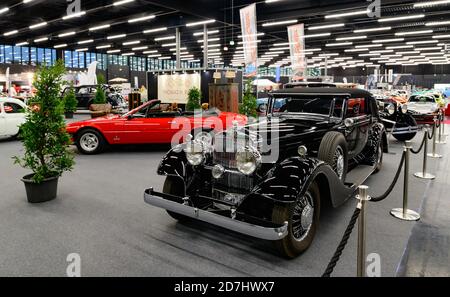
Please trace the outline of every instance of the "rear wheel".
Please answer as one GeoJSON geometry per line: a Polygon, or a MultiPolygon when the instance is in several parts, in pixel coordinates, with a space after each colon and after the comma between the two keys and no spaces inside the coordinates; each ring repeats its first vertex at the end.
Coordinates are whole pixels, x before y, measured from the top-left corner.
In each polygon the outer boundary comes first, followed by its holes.
{"type": "Polygon", "coordinates": [[[281,255],[290,258],[294,258],[309,248],[313,241],[318,226],[320,214],[320,192],[317,185],[314,181],[309,187],[305,194],[297,198],[295,202],[291,204],[275,205],[273,210],[272,217],[274,223],[283,224],[284,222],[288,222],[288,235],[284,238],[274,242],[276,248],[281,255]]]}
{"type": "MultiPolygon", "coordinates": [[[[180,181],[173,177],[167,177],[165,181],[163,189],[163,193],[173,195],[180,197],[184,195],[183,191],[182,190],[183,188],[181,184],[180,186],[180,181]]],[[[172,218],[181,222],[190,220],[190,218],[180,214],[169,211],[167,211],[167,212],[172,218]]],[[[182,203],[182,201],[178,201],[176,202],[182,203]]]]}
{"type": "Polygon", "coordinates": [[[383,158],[383,142],[381,139],[377,149],[376,158],[376,165],[375,169],[373,173],[375,174],[379,172],[382,168],[383,158]]]}
{"type": "Polygon", "coordinates": [[[104,149],[106,142],[100,132],[96,130],[92,129],[85,129],[80,132],[77,137],[76,141],[76,145],[79,151],[84,154],[88,155],[92,155],[96,154],[101,153],[104,149]]]}
{"type": "Polygon", "coordinates": [[[348,169],[348,147],[345,138],[341,133],[337,132],[328,132],[324,137],[320,145],[318,154],[318,158],[323,161],[330,165],[336,173],[341,181],[343,182],[345,181],[348,169]]]}

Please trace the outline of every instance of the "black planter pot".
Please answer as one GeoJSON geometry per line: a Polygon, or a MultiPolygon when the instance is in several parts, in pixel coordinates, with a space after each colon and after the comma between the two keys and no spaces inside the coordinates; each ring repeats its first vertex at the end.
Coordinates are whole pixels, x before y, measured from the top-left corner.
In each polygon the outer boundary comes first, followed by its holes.
{"type": "Polygon", "coordinates": [[[26,190],[28,202],[31,203],[40,203],[50,201],[56,198],[57,194],[57,189],[59,177],[55,177],[46,179],[41,183],[36,183],[32,181],[33,174],[25,176],[22,180],[24,182],[26,190]]]}
{"type": "Polygon", "coordinates": [[[74,113],[72,112],[66,112],[65,114],[65,118],[68,119],[73,119],[74,115],[74,113]]]}

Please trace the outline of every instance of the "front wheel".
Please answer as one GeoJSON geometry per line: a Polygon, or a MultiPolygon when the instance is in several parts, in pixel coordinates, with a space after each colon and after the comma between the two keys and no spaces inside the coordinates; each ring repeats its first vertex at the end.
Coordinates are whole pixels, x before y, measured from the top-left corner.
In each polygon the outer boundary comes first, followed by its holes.
{"type": "Polygon", "coordinates": [[[91,155],[97,154],[103,151],[105,145],[105,141],[101,133],[96,130],[92,129],[87,129],[82,131],[81,131],[77,137],[76,141],[76,145],[78,149],[82,154],[91,155]]]}
{"type": "MultiPolygon", "coordinates": [[[[184,195],[182,191],[183,187],[177,179],[170,176],[166,178],[163,189],[163,193],[172,195],[180,197],[184,195]]],[[[174,219],[178,221],[183,222],[190,220],[190,218],[180,214],[169,211],[166,212],[174,219]]],[[[180,204],[183,201],[179,201],[180,204]]]]}
{"type": "Polygon", "coordinates": [[[297,198],[296,202],[289,204],[275,205],[273,210],[272,217],[274,223],[281,224],[288,221],[288,235],[284,238],[274,242],[276,248],[280,254],[288,258],[294,258],[296,257],[309,248],[313,241],[318,226],[320,214],[320,193],[318,185],[314,182],[312,182],[305,194],[297,198]]]}
{"type": "MultiPolygon", "coordinates": [[[[408,127],[417,129],[418,126],[416,120],[411,115],[407,114],[403,117],[403,120],[396,123],[395,128],[408,128],[408,127]]],[[[394,138],[401,142],[409,141],[413,139],[416,135],[418,131],[415,131],[407,133],[396,134],[396,133],[395,129],[391,134],[395,137],[394,138]]]]}

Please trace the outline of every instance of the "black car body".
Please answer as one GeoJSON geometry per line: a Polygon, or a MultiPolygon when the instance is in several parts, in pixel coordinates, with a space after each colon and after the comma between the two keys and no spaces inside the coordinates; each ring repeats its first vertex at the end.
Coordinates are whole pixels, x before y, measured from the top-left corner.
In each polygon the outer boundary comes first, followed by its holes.
{"type": "MultiPolygon", "coordinates": [[[[75,94],[76,98],[78,102],[78,108],[89,108],[93,103],[96,91],[98,87],[97,85],[85,85],[81,86],[74,86],[75,94]]],[[[123,105],[123,97],[113,88],[107,85],[101,85],[102,89],[105,93],[107,101],[113,108],[120,107],[123,105]]],[[[68,87],[63,91],[62,96],[63,96],[69,91],[70,87],[68,87]]]]}
{"type": "Polygon", "coordinates": [[[387,97],[383,99],[379,98],[377,101],[380,109],[380,115],[387,130],[391,133],[393,137],[400,141],[408,141],[413,139],[416,135],[419,129],[418,125],[412,111],[408,110],[408,106],[392,98],[387,97]]]}
{"type": "Polygon", "coordinates": [[[266,117],[257,123],[216,134],[211,144],[201,140],[191,140],[184,144],[173,148],[162,160],[157,171],[159,175],[167,176],[162,194],[151,188],[145,191],[144,198],[147,203],[166,209],[171,216],[179,220],[194,218],[262,239],[274,241],[280,252],[287,257],[295,257],[310,246],[315,234],[320,213],[320,203],[326,201],[337,207],[351,197],[357,187],[372,173],[381,167],[383,151],[387,151],[387,139],[384,127],[379,116],[375,99],[366,91],[351,89],[325,88],[294,88],[271,93],[266,117]],[[357,184],[345,184],[346,173],[360,165],[366,165],[370,172],[357,184]],[[273,103],[281,99],[287,103],[277,112],[273,111],[273,103]]]}

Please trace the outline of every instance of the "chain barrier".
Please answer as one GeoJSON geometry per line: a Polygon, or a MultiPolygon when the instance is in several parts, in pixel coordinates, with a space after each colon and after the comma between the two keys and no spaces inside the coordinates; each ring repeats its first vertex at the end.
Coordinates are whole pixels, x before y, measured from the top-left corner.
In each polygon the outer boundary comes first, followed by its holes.
{"type": "Polygon", "coordinates": [[[435,123],[433,126],[432,133],[429,133],[428,138],[430,140],[432,140],[434,137],[436,130],[436,120],[435,123]]]}

